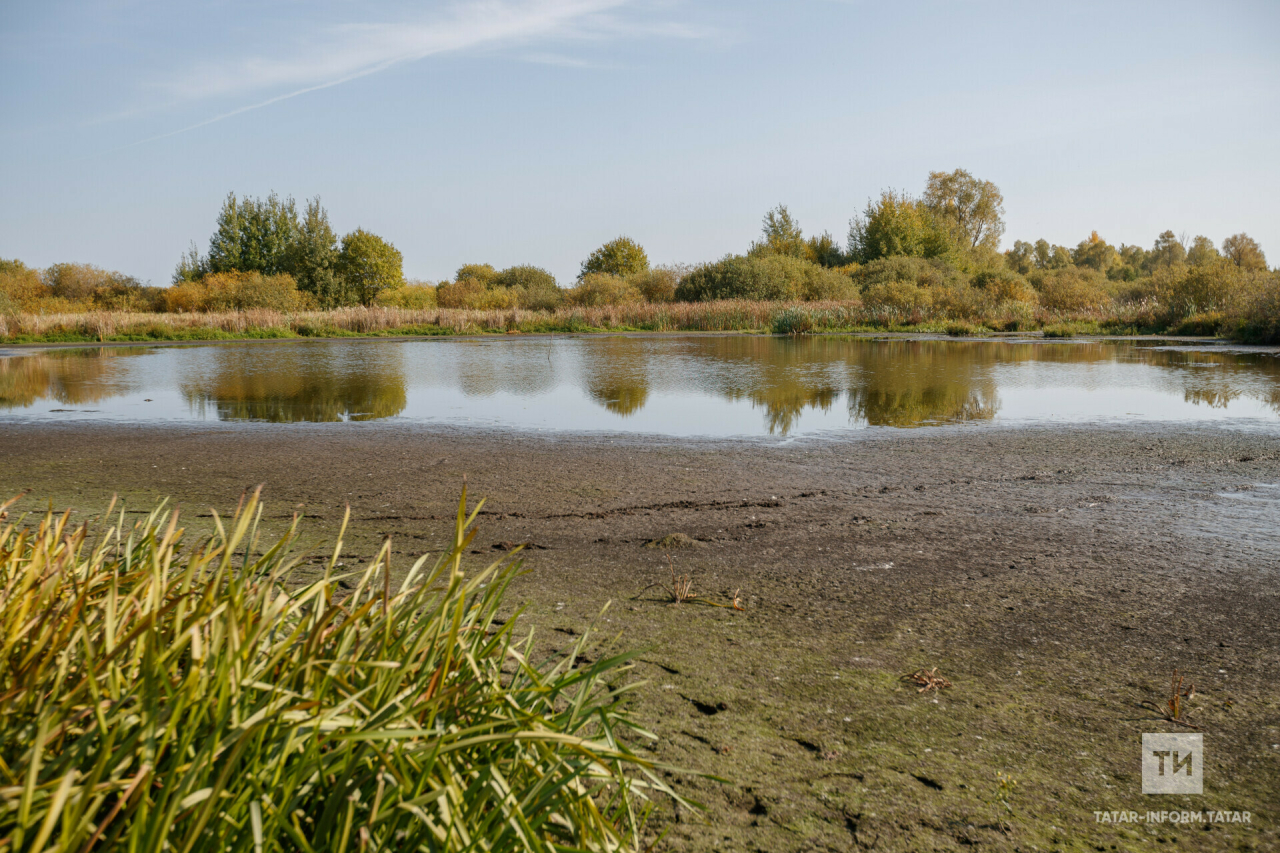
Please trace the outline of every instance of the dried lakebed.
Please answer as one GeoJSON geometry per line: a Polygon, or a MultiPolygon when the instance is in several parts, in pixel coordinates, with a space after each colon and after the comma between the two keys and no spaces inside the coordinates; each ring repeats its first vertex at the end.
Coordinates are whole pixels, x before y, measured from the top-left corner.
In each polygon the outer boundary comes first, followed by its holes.
{"type": "Polygon", "coordinates": [[[35,489],[24,506],[67,505],[92,515],[117,491],[137,510],[170,495],[192,515],[231,508],[244,489],[263,482],[276,529],[300,510],[310,538],[331,536],[348,502],[354,519],[346,559],[359,561],[391,535],[396,563],[442,546],[463,474],[473,495],[487,498],[474,560],[491,559],[512,543],[529,542],[526,574],[513,590],[546,651],[564,648],[613,600],[596,629],[609,646],[647,649],[636,674],[649,682],[634,704],[637,715],[658,735],[654,757],[729,781],[684,778],[679,785],[708,808],[705,813],[660,812],[653,829],[669,828],[665,849],[698,850],[1028,850],[1241,849],[1277,849],[1280,806],[1280,441],[1274,432],[1187,425],[867,431],[856,438],[779,443],[651,440],[343,424],[261,428],[0,423],[0,489],[35,489]],[[1185,715],[1205,733],[1205,795],[1143,796],[1140,784],[1139,734],[1178,730],[1143,706],[1164,705],[1175,666],[1197,685],[1185,715]],[[1095,811],[1249,811],[1251,823],[1101,824],[1095,811]],[[746,612],[689,604],[671,607],[651,584],[666,579],[668,554],[700,594],[725,602],[740,588],[746,612]],[[904,673],[934,667],[954,685],[935,696],[899,680],[904,673]],[[997,773],[1017,781],[1003,806],[997,773]],[[676,549],[643,547],[667,536],[676,549]]]}

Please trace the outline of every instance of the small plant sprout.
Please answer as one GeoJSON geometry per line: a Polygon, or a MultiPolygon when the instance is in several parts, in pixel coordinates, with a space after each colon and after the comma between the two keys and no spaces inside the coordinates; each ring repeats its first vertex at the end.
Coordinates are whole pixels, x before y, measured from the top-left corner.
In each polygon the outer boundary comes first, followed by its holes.
{"type": "Polygon", "coordinates": [[[997,823],[1002,830],[1008,830],[1008,825],[1004,821],[1004,813],[1012,818],[1015,814],[1011,800],[1016,791],[1017,782],[1011,775],[1003,772],[997,772],[997,787],[988,803],[1003,809],[1003,814],[997,814],[997,823]]]}
{"type": "Polygon", "coordinates": [[[637,597],[653,587],[658,587],[668,594],[670,598],[669,606],[677,606],[683,603],[696,601],[710,606],[742,611],[746,610],[741,598],[740,589],[735,589],[730,603],[726,604],[712,601],[692,593],[692,578],[689,574],[677,575],[671,555],[668,552],[667,556],[671,577],[671,582],[670,586],[661,582],[651,584],[639,593],[637,597]]]}
{"type": "Polygon", "coordinates": [[[672,580],[670,588],[662,587],[672,596],[672,605],[678,605],[684,602],[695,600],[696,596],[692,595],[692,580],[688,574],[677,576],[675,572],[672,558],[668,554],[668,559],[672,580]]]}
{"type": "Polygon", "coordinates": [[[1172,674],[1171,681],[1170,696],[1163,708],[1159,708],[1152,702],[1146,701],[1141,704],[1154,711],[1167,721],[1187,728],[1198,729],[1196,725],[1186,720],[1184,716],[1186,710],[1182,700],[1190,701],[1196,694],[1194,683],[1187,683],[1184,688],[1184,678],[1175,667],[1172,674]]]}

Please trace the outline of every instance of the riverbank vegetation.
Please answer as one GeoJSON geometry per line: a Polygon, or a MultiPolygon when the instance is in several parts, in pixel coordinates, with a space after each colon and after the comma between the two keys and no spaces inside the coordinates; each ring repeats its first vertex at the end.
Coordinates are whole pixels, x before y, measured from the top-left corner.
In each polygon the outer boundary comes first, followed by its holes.
{"type": "Polygon", "coordinates": [[[653,266],[640,243],[622,236],[588,254],[573,285],[564,288],[549,271],[523,264],[500,270],[484,262],[463,265],[447,282],[406,282],[398,249],[360,228],[338,240],[318,199],[308,202],[301,217],[292,199],[226,199],[205,256],[192,245],[167,288],[148,287],[127,276],[80,264],[58,264],[40,271],[16,261],[0,261],[0,337],[9,340],[133,340],[341,334],[617,330],[815,331],[875,329],[982,332],[1027,331],[1227,335],[1246,342],[1280,343],[1280,271],[1270,270],[1261,247],[1245,233],[1230,235],[1218,246],[1208,238],[1161,233],[1150,247],[1110,244],[1095,231],[1074,247],[1019,240],[1002,253],[1004,200],[996,186],[960,170],[932,173],[921,196],[886,190],[853,218],[843,247],[829,234],[807,236],[784,204],[766,213],[760,237],[744,252],[701,264],[653,266]]]}
{"type": "Polygon", "coordinates": [[[0,527],[1,692],[0,851],[100,849],[271,851],[425,849],[484,850],[637,850],[650,792],[674,795],[625,739],[645,736],[619,707],[633,686],[620,678],[631,656],[590,652],[584,635],[562,655],[542,665],[529,660],[530,644],[515,641],[516,615],[503,606],[503,595],[520,564],[506,560],[478,571],[462,570],[479,505],[468,510],[463,492],[450,549],[431,566],[422,558],[392,585],[389,540],[362,571],[343,567],[341,538],[318,570],[289,553],[298,538],[297,517],[282,540],[260,538],[262,507],[255,493],[228,519],[214,519],[215,534],[187,548],[177,513],[161,508],[138,521],[74,526],[68,513],[0,527]]]}

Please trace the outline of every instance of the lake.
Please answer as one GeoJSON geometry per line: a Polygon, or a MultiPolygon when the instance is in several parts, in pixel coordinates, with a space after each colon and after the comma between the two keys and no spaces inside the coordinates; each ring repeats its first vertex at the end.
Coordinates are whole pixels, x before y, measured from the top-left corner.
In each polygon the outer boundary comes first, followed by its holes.
{"type": "Polygon", "coordinates": [[[1222,422],[1280,432],[1280,357],[1274,350],[1106,341],[1081,342],[878,339],[837,336],[661,336],[319,341],[17,350],[0,353],[0,420],[54,422],[88,420],[140,423],[234,422],[239,423],[390,422],[565,432],[610,432],[675,436],[802,436],[874,428],[909,428],[944,425],[1178,422],[1222,422]]]}

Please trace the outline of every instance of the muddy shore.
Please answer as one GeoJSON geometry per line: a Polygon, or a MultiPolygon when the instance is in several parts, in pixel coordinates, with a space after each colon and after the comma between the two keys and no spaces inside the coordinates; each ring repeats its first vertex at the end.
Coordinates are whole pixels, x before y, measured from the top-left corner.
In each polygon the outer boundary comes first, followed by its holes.
{"type": "Polygon", "coordinates": [[[390,535],[398,564],[444,543],[464,474],[472,495],[487,499],[475,560],[499,557],[503,543],[529,542],[525,574],[514,589],[547,649],[566,646],[613,600],[597,628],[612,645],[649,649],[635,674],[647,680],[634,712],[658,735],[654,758],[730,781],[681,778],[680,787],[707,806],[702,814],[661,810],[653,828],[670,830],[660,850],[990,850],[1280,849],[1280,437],[1221,427],[1036,428],[960,427],[911,431],[869,430],[851,439],[791,442],[690,442],[400,428],[369,424],[235,428],[0,424],[0,493],[33,489],[23,508],[53,503],[92,516],[117,492],[138,511],[170,496],[190,515],[233,507],[244,489],[264,483],[271,523],[283,527],[294,510],[306,513],[306,535],[317,542],[333,534],[347,502],[353,509],[348,558],[368,557],[390,535]],[[1197,686],[1186,715],[1205,735],[1205,795],[1141,795],[1139,735],[1184,729],[1161,720],[1142,703],[1165,704],[1174,667],[1197,686]],[[1096,811],[1249,811],[1250,823],[1100,824],[1096,811]],[[746,612],[692,604],[671,607],[652,584],[668,578],[668,555],[698,593],[724,603],[739,589],[746,612]],[[922,695],[899,676],[935,666],[954,686],[922,695]],[[1017,781],[1002,803],[997,773],[1017,781]],[[645,547],[674,533],[681,548],[645,547]]]}

